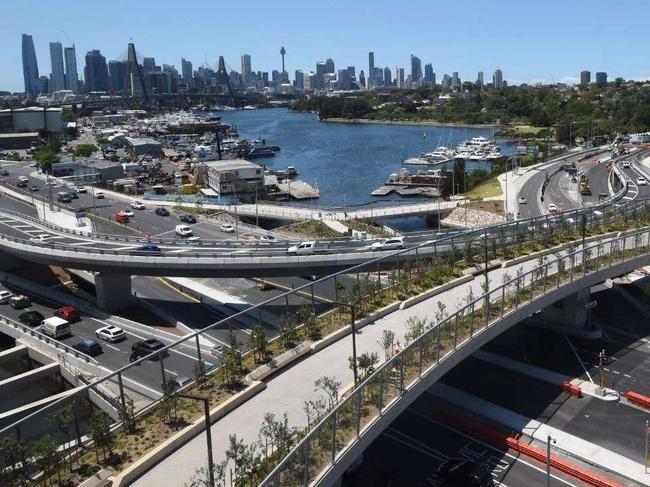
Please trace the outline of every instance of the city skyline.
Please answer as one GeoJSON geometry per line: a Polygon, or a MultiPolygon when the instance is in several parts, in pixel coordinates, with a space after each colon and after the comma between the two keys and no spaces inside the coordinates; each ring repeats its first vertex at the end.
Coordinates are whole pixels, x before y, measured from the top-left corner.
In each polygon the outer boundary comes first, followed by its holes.
{"type": "MultiPolygon", "coordinates": [[[[240,27],[233,14],[219,11],[221,36],[211,33],[196,37],[187,35],[187,26],[193,26],[192,32],[200,31],[217,8],[199,1],[207,15],[196,16],[189,12],[179,12],[172,22],[157,9],[148,9],[146,0],[129,18],[118,17],[114,9],[104,11],[95,6],[85,9],[80,2],[64,1],[60,12],[54,11],[44,19],[35,19],[28,5],[16,5],[9,14],[9,28],[4,32],[7,37],[0,47],[0,55],[8,64],[0,81],[0,90],[23,91],[19,40],[22,33],[30,33],[33,37],[41,74],[51,73],[49,42],[61,42],[66,47],[75,43],[79,64],[88,51],[98,49],[107,60],[120,59],[131,36],[141,54],[155,58],[158,63],[173,64],[179,70],[182,58],[191,61],[195,69],[206,61],[215,68],[221,54],[230,68],[239,71],[241,54],[250,54],[254,71],[281,70],[280,46],[286,46],[286,70],[289,74],[301,69],[305,73],[315,69],[316,62],[332,57],[337,66],[354,66],[367,70],[367,53],[374,50],[376,67],[405,67],[409,73],[409,55],[413,53],[425,63],[430,63],[439,80],[442,73],[458,72],[461,79],[475,81],[478,70],[491,73],[500,66],[511,84],[542,82],[579,82],[580,70],[605,71],[613,78],[619,76],[628,79],[648,79],[642,56],[630,49],[624,57],[618,53],[630,45],[629,32],[648,7],[637,2],[622,2],[635,6],[638,11],[634,15],[622,6],[607,15],[595,7],[586,14],[576,7],[562,4],[562,11],[567,15],[554,18],[553,25],[546,26],[553,31],[563,31],[561,42],[551,36],[545,37],[543,46],[540,38],[547,13],[537,11],[534,23],[530,22],[531,6],[501,15],[509,29],[496,28],[488,21],[497,14],[485,9],[482,22],[466,16],[466,10],[453,5],[434,11],[454,23],[453,37],[457,42],[432,42],[422,15],[414,16],[405,11],[383,16],[386,4],[380,2],[362,23],[361,7],[352,7],[344,16],[327,10],[320,20],[334,22],[343,35],[332,36],[329,30],[323,30],[313,23],[294,25],[295,21],[306,21],[308,13],[292,13],[287,20],[254,13],[259,2],[252,2],[251,28],[260,34],[246,39],[234,34],[240,27]],[[382,25],[401,21],[408,24],[415,34],[387,40],[376,34],[382,25]],[[579,57],[565,45],[589,39],[579,57]],[[79,22],[99,14],[104,26],[100,28],[90,22],[79,22]],[[630,22],[624,29],[611,18],[630,22]],[[600,29],[606,24],[609,30],[606,40],[600,29]],[[571,15],[579,13],[581,23],[577,24],[571,15]],[[117,22],[121,29],[109,28],[117,22]]],[[[452,33],[446,21],[435,24],[434,40],[452,33]]],[[[417,4],[412,7],[420,12],[433,12],[433,6],[417,4]]]]}

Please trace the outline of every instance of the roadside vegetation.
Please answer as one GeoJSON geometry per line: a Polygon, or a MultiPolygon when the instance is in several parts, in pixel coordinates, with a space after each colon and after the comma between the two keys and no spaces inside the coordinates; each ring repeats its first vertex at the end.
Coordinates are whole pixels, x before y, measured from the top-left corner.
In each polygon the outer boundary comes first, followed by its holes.
{"type": "Polygon", "coordinates": [[[484,199],[482,198],[501,196],[502,194],[501,184],[499,182],[497,177],[493,177],[475,187],[466,194],[466,197],[470,199],[484,199]]]}
{"type": "Polygon", "coordinates": [[[306,221],[292,224],[278,228],[277,231],[294,234],[301,237],[314,238],[318,238],[322,239],[327,238],[338,238],[343,236],[342,234],[331,228],[321,221],[313,220],[306,221]]]}
{"type": "Polygon", "coordinates": [[[361,232],[366,232],[370,235],[372,235],[384,237],[389,235],[382,227],[363,220],[352,219],[348,219],[341,222],[342,224],[351,229],[361,232]]]}

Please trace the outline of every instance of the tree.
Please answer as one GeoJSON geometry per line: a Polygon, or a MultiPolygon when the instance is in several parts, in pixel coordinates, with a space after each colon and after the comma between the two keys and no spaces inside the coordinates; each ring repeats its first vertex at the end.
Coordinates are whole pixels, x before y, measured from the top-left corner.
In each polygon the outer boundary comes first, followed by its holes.
{"type": "Polygon", "coordinates": [[[240,478],[247,474],[251,476],[254,474],[254,470],[260,458],[256,455],[256,444],[246,445],[243,440],[238,439],[235,434],[229,436],[229,447],[226,453],[226,458],[234,463],[235,469],[234,469],[236,478],[240,478]]]}
{"type": "Polygon", "coordinates": [[[107,461],[107,454],[112,457],[112,449],[115,441],[110,432],[110,419],[104,412],[97,410],[92,415],[89,422],[89,433],[94,443],[97,460],[99,464],[99,453],[101,450],[104,461],[107,461]]]}
{"type": "Polygon", "coordinates": [[[255,363],[260,363],[265,361],[268,356],[268,339],[265,332],[263,327],[258,324],[251,332],[249,340],[249,345],[253,351],[253,355],[255,363]]]}
{"type": "Polygon", "coordinates": [[[303,327],[305,338],[312,340],[316,340],[320,339],[322,335],[321,330],[322,329],[321,324],[312,309],[308,306],[304,306],[300,308],[298,315],[299,317],[299,322],[303,323],[303,327]]]}
{"type": "Polygon", "coordinates": [[[426,327],[428,322],[426,318],[421,318],[416,316],[412,316],[407,319],[407,330],[404,336],[405,345],[408,345],[424,333],[426,327]]]}
{"type": "Polygon", "coordinates": [[[271,452],[278,451],[280,456],[284,456],[289,450],[291,446],[292,431],[288,424],[288,417],[286,411],[280,420],[277,420],[275,414],[268,412],[264,414],[264,418],[259,430],[259,435],[260,445],[266,449],[269,444],[271,448],[271,452]]]}
{"type": "Polygon", "coordinates": [[[382,348],[384,352],[385,360],[388,360],[391,356],[394,350],[396,345],[395,340],[395,333],[391,330],[383,330],[381,340],[378,342],[382,348]]]}
{"type": "Polygon", "coordinates": [[[324,393],[328,401],[328,405],[330,410],[334,408],[338,404],[341,382],[331,377],[324,376],[314,381],[314,391],[316,392],[320,391],[324,393]]]}
{"type": "Polygon", "coordinates": [[[125,430],[128,434],[132,434],[136,432],[137,428],[137,423],[135,413],[135,408],[134,401],[129,397],[125,397],[124,405],[119,401],[118,408],[118,412],[119,418],[122,422],[125,430]]]}
{"type": "Polygon", "coordinates": [[[295,316],[289,312],[280,316],[279,320],[280,340],[281,346],[288,349],[294,347],[298,343],[299,337],[296,327],[295,316]]]}
{"type": "Polygon", "coordinates": [[[12,486],[19,485],[21,481],[26,479],[25,470],[27,464],[26,449],[24,441],[14,434],[12,434],[0,440],[0,480],[0,484],[12,486]]]}
{"type": "Polygon", "coordinates": [[[74,150],[74,155],[77,157],[89,157],[99,149],[93,144],[78,144],[74,150]]]}
{"type": "MultiPolygon", "coordinates": [[[[63,451],[64,457],[65,458],[69,449],[71,449],[70,440],[70,428],[74,420],[74,415],[71,403],[54,412],[48,416],[48,422],[57,429],[65,439],[66,445],[63,451]]],[[[69,468],[72,472],[72,455],[69,456],[69,468]]]]}
{"type": "Polygon", "coordinates": [[[43,472],[43,485],[54,485],[51,478],[50,478],[55,470],[58,472],[59,484],[61,480],[60,469],[56,468],[59,456],[57,443],[48,433],[39,440],[33,445],[32,453],[36,460],[36,464],[43,472]]]}
{"type": "Polygon", "coordinates": [[[193,370],[194,378],[196,383],[199,387],[203,387],[207,379],[205,372],[206,366],[206,362],[200,358],[194,365],[193,370]]]}
{"type": "Polygon", "coordinates": [[[41,170],[46,173],[51,173],[52,165],[59,162],[59,155],[55,152],[49,147],[42,147],[34,152],[33,157],[37,162],[41,170]]]}
{"type": "Polygon", "coordinates": [[[241,353],[234,333],[231,328],[229,332],[229,343],[222,355],[222,362],[220,371],[223,383],[225,387],[230,388],[237,386],[240,382],[244,372],[241,353]]]}
{"type": "MultiPolygon", "coordinates": [[[[186,487],[211,487],[208,467],[201,467],[195,469],[194,475],[192,477],[189,484],[186,484],[186,487]]],[[[227,460],[213,464],[214,487],[226,487],[226,472],[227,460]]]]}
{"type": "MultiPolygon", "coordinates": [[[[362,381],[366,378],[370,376],[374,371],[374,367],[379,360],[378,354],[375,352],[369,353],[365,352],[357,357],[357,368],[360,374],[359,380],[362,381]]],[[[354,358],[350,355],[348,359],[350,369],[354,371],[354,358]]]]}

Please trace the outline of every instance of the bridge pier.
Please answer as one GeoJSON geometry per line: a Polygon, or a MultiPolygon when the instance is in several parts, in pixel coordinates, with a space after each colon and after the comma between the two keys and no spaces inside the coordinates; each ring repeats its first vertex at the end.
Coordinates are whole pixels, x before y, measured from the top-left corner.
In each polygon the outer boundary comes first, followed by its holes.
{"type": "Polygon", "coordinates": [[[535,325],[555,331],[584,338],[596,339],[602,337],[602,331],[600,327],[592,322],[591,315],[591,311],[596,305],[596,301],[591,298],[589,288],[579,291],[567,297],[552,304],[533,316],[532,321],[535,325]]]}
{"type": "Polygon", "coordinates": [[[110,312],[125,308],[132,304],[133,298],[131,288],[131,276],[127,274],[97,273],[95,276],[95,287],[96,291],[97,305],[101,310],[110,312]]]}

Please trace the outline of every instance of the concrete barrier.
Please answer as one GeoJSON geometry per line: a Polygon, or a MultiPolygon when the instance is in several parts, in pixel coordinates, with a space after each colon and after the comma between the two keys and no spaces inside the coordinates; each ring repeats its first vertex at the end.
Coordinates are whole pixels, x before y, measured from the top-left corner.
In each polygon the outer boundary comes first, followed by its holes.
{"type": "Polygon", "coordinates": [[[312,342],[307,341],[285,352],[249,373],[246,378],[249,381],[262,381],[271,375],[287,366],[293,362],[298,360],[305,355],[311,352],[311,346],[312,342]]]}
{"type": "Polygon", "coordinates": [[[11,348],[4,351],[0,352],[0,364],[16,360],[24,357],[26,358],[28,354],[28,350],[26,346],[17,344],[17,345],[11,348]]]}
{"type": "Polygon", "coordinates": [[[411,298],[409,298],[402,302],[399,309],[405,309],[448,290],[454,287],[468,282],[474,279],[474,275],[465,275],[429,290],[411,298]]]}
{"type": "MultiPolygon", "coordinates": [[[[163,443],[143,456],[124,470],[110,478],[113,487],[124,487],[155,465],[172,452],[176,450],[195,436],[204,430],[205,424],[205,418],[202,416],[191,424],[168,439],[163,443]]],[[[262,382],[254,382],[245,389],[210,411],[210,417],[212,423],[222,418],[230,412],[266,388],[266,385],[262,382]]]]}
{"type": "Polygon", "coordinates": [[[0,395],[7,395],[11,394],[11,389],[15,387],[22,386],[31,382],[33,382],[43,378],[57,375],[59,371],[59,363],[51,363],[42,366],[0,381],[0,395]]]}
{"type": "Polygon", "coordinates": [[[650,397],[632,391],[628,391],[624,394],[626,398],[629,402],[647,409],[650,409],[650,397]]]}

